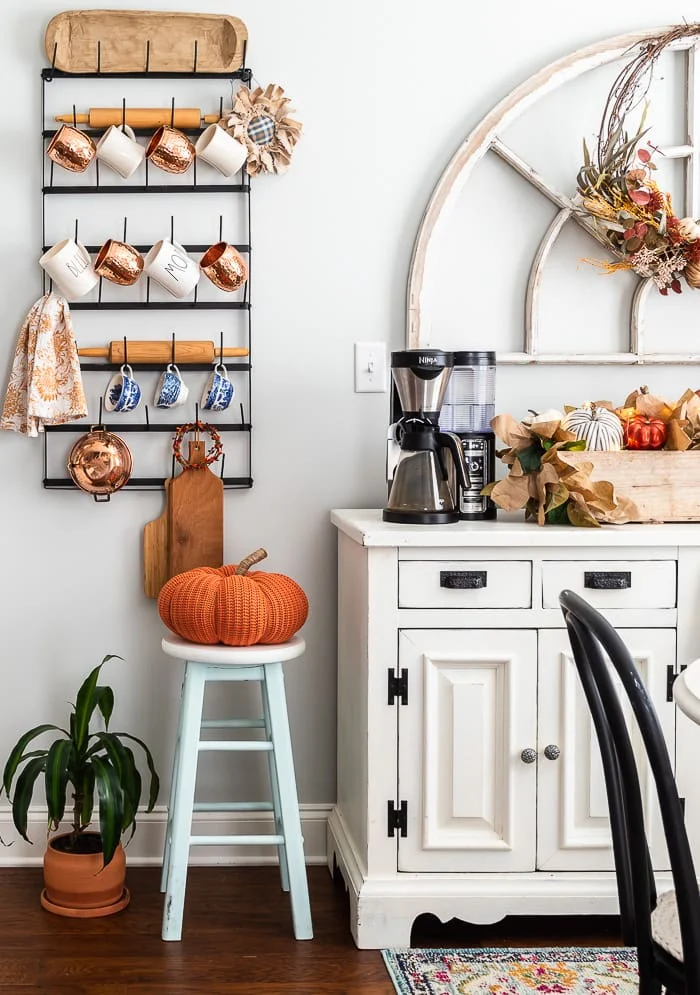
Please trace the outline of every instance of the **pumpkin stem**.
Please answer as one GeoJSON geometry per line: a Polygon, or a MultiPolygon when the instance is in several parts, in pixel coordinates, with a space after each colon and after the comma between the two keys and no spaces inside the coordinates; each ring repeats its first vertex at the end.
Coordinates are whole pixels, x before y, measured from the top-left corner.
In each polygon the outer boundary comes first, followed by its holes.
{"type": "Polygon", "coordinates": [[[235,571],[235,575],[245,575],[252,566],[266,558],[268,554],[265,549],[259,548],[240,561],[235,571]]]}
{"type": "Polygon", "coordinates": [[[639,393],[645,395],[649,393],[649,387],[646,385],[641,385],[639,393]]]}

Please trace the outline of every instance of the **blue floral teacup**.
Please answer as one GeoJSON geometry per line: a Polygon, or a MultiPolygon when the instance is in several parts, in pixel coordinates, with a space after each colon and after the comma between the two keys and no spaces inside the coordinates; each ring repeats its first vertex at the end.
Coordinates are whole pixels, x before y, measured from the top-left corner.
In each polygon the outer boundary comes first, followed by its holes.
{"type": "Polygon", "coordinates": [[[201,397],[200,405],[203,409],[213,411],[222,411],[228,408],[235,393],[235,389],[228,377],[228,369],[222,364],[218,364],[209,376],[201,397]]]}
{"type": "Polygon", "coordinates": [[[175,364],[171,363],[161,375],[156,389],[155,400],[155,406],[162,408],[168,408],[185,404],[188,397],[188,389],[182,379],[179,369],[175,364]]]}
{"type": "Polygon", "coordinates": [[[110,412],[127,412],[137,408],[141,398],[141,389],[133,377],[131,365],[123,364],[119,373],[114,375],[109,382],[105,395],[105,409],[110,412]]]}

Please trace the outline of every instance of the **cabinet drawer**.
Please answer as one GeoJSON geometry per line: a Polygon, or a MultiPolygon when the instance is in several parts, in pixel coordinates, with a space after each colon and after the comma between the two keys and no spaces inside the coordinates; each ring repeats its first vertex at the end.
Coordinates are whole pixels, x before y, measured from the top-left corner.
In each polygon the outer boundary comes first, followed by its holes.
{"type": "Polygon", "coordinates": [[[405,561],[399,563],[399,607],[406,608],[529,608],[532,602],[532,565],[530,561],[405,561]]]}
{"type": "Polygon", "coordinates": [[[568,589],[580,595],[597,608],[672,608],[676,606],[676,562],[671,560],[660,561],[549,561],[543,563],[543,608],[559,608],[558,595],[564,589],[568,589]]]}

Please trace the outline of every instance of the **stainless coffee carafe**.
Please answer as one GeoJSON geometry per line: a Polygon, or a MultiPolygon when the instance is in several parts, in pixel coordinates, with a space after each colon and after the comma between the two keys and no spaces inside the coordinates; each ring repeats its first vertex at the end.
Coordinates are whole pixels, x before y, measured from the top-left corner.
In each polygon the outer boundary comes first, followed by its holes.
{"type": "Polygon", "coordinates": [[[393,435],[400,449],[394,470],[387,507],[383,511],[384,521],[412,524],[444,524],[460,520],[458,503],[449,482],[450,474],[453,467],[458,485],[469,487],[469,478],[462,448],[457,435],[439,430],[439,415],[454,359],[451,352],[418,349],[392,353],[392,372],[401,413],[394,425],[393,435]]]}

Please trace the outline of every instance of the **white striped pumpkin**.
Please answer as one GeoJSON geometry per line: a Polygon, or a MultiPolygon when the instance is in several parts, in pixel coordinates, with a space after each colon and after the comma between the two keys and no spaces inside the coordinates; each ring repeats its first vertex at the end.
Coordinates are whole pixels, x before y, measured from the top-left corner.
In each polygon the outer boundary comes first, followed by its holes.
{"type": "Polygon", "coordinates": [[[563,429],[573,434],[579,440],[586,440],[587,450],[610,451],[620,451],[623,447],[623,426],[617,415],[608,409],[591,404],[585,404],[580,408],[574,410],[567,414],[562,424],[563,429]]]}

